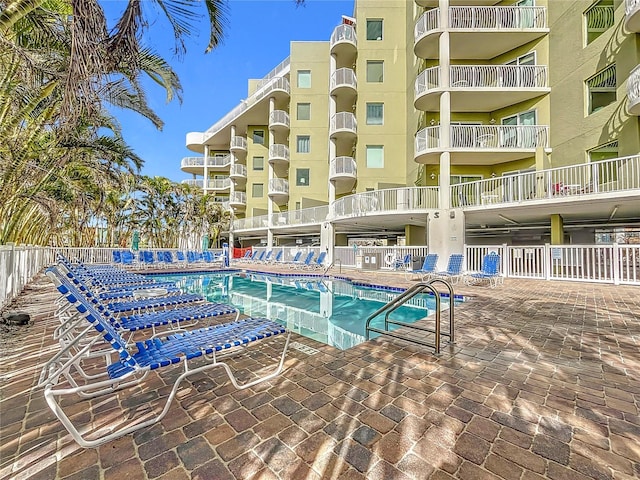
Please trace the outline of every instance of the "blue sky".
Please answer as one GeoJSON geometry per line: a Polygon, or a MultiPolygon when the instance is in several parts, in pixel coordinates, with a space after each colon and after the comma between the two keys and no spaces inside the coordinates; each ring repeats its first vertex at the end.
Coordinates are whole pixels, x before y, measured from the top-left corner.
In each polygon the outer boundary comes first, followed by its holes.
{"type": "MultiPolygon", "coordinates": [[[[249,78],[261,78],[289,55],[289,41],[321,40],[328,41],[333,30],[341,21],[341,15],[353,15],[353,0],[306,0],[306,6],[296,7],[294,0],[229,0],[229,21],[223,45],[208,54],[204,54],[208,39],[208,30],[203,29],[188,40],[186,54],[181,58],[172,57],[173,35],[161,22],[151,23],[143,41],[168,60],[178,74],[183,85],[183,101],[181,105],[176,99],[167,105],[163,90],[150,83],[146,87],[150,105],[165,123],[163,131],[158,131],[146,118],[121,110],[113,110],[121,125],[125,139],[146,162],[141,173],[152,176],[165,176],[176,182],[192,176],[179,170],[182,157],[198,155],[185,147],[185,134],[191,131],[204,131],[247,96],[247,83],[249,78]]],[[[111,16],[126,4],[123,0],[104,2],[107,15],[111,16]]],[[[152,2],[142,2],[146,9],[152,2]]],[[[202,4],[202,15],[206,11],[202,4]]]]}

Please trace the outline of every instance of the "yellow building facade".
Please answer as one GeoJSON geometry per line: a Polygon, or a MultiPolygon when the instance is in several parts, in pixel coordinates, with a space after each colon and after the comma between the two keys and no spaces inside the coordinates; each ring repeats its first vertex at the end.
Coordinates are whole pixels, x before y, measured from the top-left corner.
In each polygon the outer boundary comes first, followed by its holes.
{"type": "Polygon", "coordinates": [[[235,215],[231,236],[245,244],[285,245],[294,242],[345,245],[350,238],[379,237],[390,243],[429,244],[447,252],[459,251],[464,242],[538,243],[591,242],[599,229],[632,228],[640,223],[640,0],[507,1],[483,0],[355,0],[353,12],[336,12],[337,25],[328,41],[291,42],[290,56],[262,79],[249,81],[248,98],[204,132],[187,133],[187,147],[200,155],[183,159],[183,171],[194,175],[188,181],[217,196],[235,215]]]}

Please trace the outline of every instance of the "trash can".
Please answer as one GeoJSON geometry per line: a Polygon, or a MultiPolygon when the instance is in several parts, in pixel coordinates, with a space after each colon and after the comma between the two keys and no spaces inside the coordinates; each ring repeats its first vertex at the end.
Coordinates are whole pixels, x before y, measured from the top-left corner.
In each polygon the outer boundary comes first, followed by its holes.
{"type": "Polygon", "coordinates": [[[411,261],[411,270],[417,270],[421,269],[424,263],[425,257],[423,256],[412,256],[411,261]]]}

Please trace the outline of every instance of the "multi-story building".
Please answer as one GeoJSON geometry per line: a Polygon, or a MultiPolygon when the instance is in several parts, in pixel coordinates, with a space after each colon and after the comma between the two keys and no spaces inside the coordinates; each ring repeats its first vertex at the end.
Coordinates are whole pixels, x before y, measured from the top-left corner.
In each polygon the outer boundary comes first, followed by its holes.
{"type": "Polygon", "coordinates": [[[235,218],[232,235],[247,245],[261,242],[270,245],[320,241],[325,246],[346,245],[351,237],[383,238],[392,244],[427,245],[445,254],[460,250],[463,243],[594,243],[596,232],[640,226],[640,0],[510,0],[356,0],[352,16],[343,16],[328,41],[291,43],[290,56],[261,80],[250,80],[248,98],[205,132],[187,133],[187,147],[202,156],[183,159],[182,166],[206,192],[227,197],[235,218]]]}

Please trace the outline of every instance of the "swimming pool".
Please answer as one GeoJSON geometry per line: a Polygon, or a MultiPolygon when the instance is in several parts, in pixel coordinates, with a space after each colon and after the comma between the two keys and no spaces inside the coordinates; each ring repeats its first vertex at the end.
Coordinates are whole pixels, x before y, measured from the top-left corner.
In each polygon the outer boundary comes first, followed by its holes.
{"type": "MultiPolygon", "coordinates": [[[[343,280],[304,276],[246,273],[238,272],[195,273],[154,276],[158,280],[175,282],[183,291],[203,294],[209,301],[233,304],[248,316],[263,316],[280,322],[288,328],[302,335],[341,349],[347,349],[365,341],[365,324],[368,316],[400,294],[403,290],[386,287],[377,288],[356,284],[343,280]]],[[[393,313],[391,317],[410,324],[435,312],[435,298],[430,295],[419,295],[393,313]]],[[[449,298],[441,298],[442,309],[448,308],[449,298]]],[[[371,324],[382,327],[384,321],[382,316],[371,324]]],[[[447,322],[447,316],[443,314],[442,323],[444,329],[447,322]]],[[[456,304],[464,300],[456,297],[456,304]]]]}

